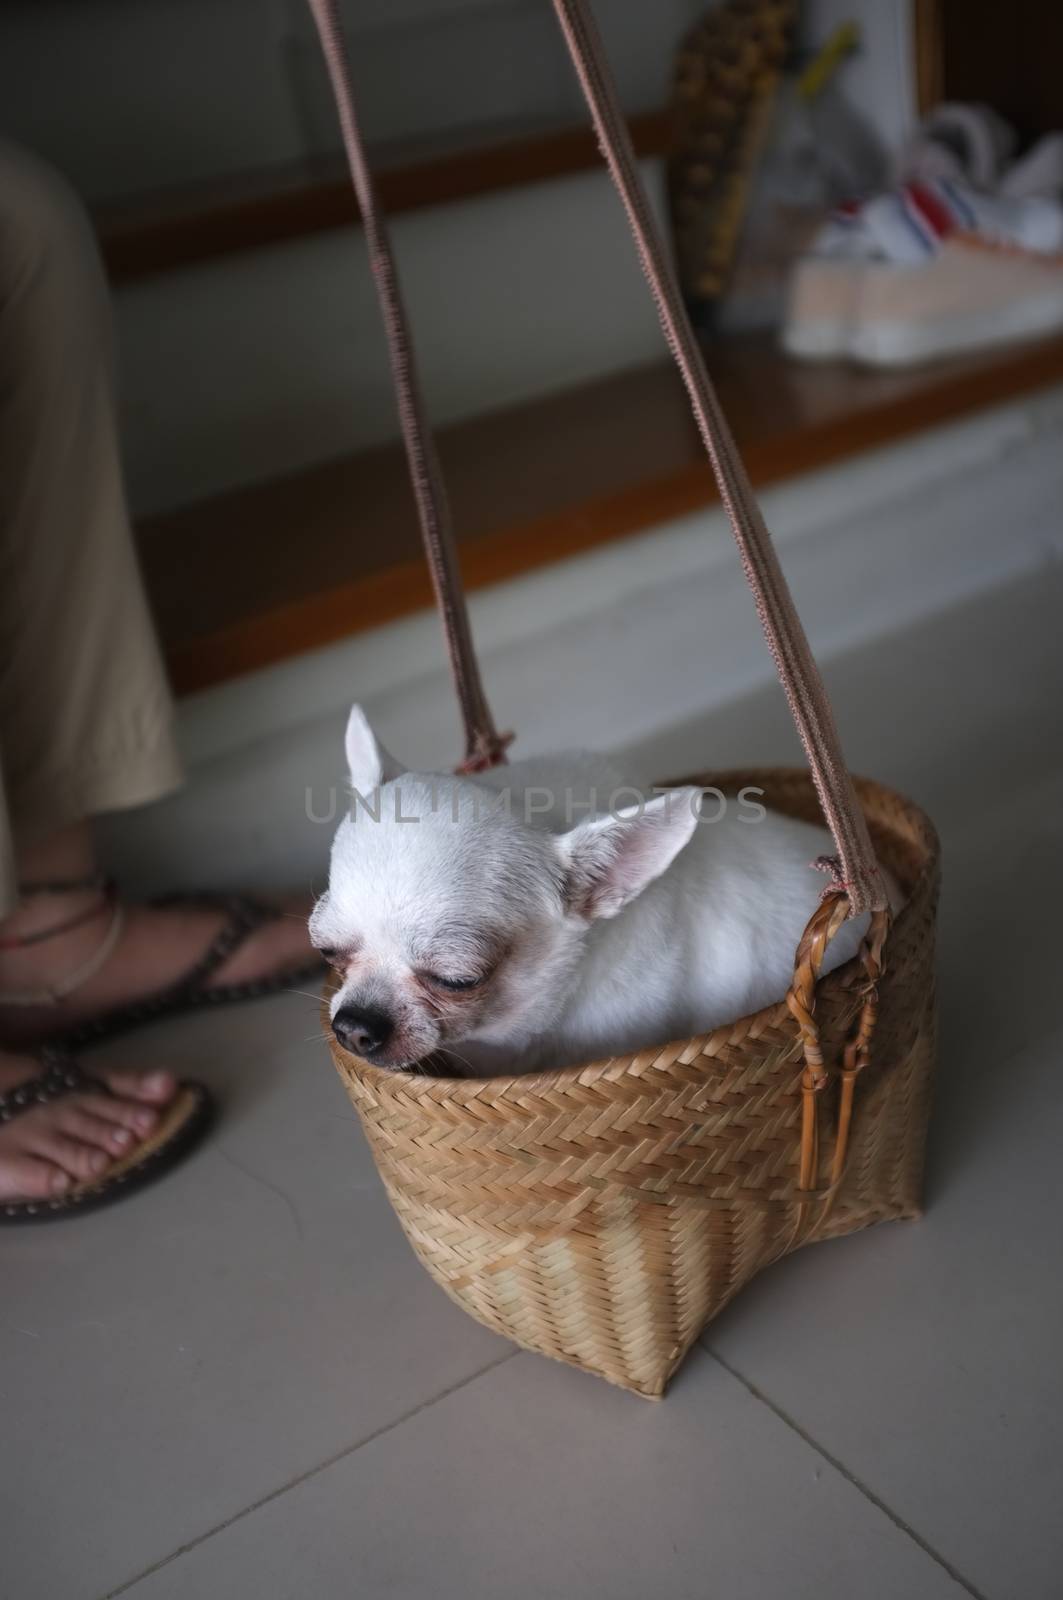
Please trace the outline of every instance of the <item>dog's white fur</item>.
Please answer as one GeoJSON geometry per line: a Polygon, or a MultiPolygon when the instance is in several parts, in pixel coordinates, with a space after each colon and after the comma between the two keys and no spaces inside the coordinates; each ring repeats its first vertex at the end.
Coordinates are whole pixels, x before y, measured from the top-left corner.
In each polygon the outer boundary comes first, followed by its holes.
{"type": "MultiPolygon", "coordinates": [[[[384,1067],[408,1068],[439,1049],[467,1076],[520,1072],[597,1059],[708,1031],[782,998],[791,979],[795,947],[826,882],[810,863],[833,847],[826,831],[745,802],[729,801],[720,820],[699,819],[700,790],[679,788],[638,804],[633,793],[613,799],[626,780],[601,758],[579,756],[521,762],[472,779],[403,772],[379,746],[360,708],[353,708],[345,743],[355,801],[333,843],[329,886],[310,918],[313,943],[328,951],[342,979],[330,1007],[338,1034],[364,1014],[391,1031],[369,1058],[384,1067]],[[596,790],[598,814],[579,809],[596,790]]],[[[867,924],[863,917],[846,923],[827,954],[826,970],[853,956],[867,924]]]]}

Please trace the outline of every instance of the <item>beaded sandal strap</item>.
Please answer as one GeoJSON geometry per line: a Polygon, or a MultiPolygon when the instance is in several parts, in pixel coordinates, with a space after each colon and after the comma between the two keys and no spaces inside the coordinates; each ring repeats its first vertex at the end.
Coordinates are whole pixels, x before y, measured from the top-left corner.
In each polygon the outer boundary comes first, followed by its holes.
{"type": "Polygon", "coordinates": [[[20,886],[21,894],[56,894],[91,890],[99,893],[100,899],[67,919],[28,934],[0,936],[0,950],[15,950],[30,947],[75,930],[99,916],[115,900],[116,890],[113,880],[103,878],[93,881],[89,880],[63,888],[56,886],[20,886]]]}
{"type": "Polygon", "coordinates": [[[240,895],[177,893],[152,900],[153,907],[195,906],[222,912],[226,920],[201,957],[174,982],[140,1000],[132,1001],[79,1024],[62,1035],[66,1046],[81,1049],[161,1017],[205,1004],[223,1004],[234,999],[252,999],[269,995],[317,971],[320,963],[300,966],[278,978],[275,974],[237,984],[210,986],[208,981],[255,931],[277,917],[278,911],[250,896],[240,895]]]}
{"type": "Polygon", "coordinates": [[[108,927],[97,949],[83,962],[62,977],[48,984],[21,990],[0,990],[0,1005],[18,1007],[54,1006],[89,981],[104,965],[114,951],[123,930],[125,918],[124,910],[120,903],[112,901],[112,913],[108,927]]]}
{"type": "Polygon", "coordinates": [[[18,893],[21,898],[66,894],[81,891],[106,891],[113,888],[113,880],[106,875],[98,872],[79,878],[52,880],[31,880],[20,882],[18,886],[18,893]]]}
{"type": "Polygon", "coordinates": [[[0,1124],[8,1123],[24,1113],[76,1092],[88,1089],[105,1094],[110,1093],[100,1080],[88,1077],[71,1057],[60,1051],[48,1048],[41,1055],[43,1069],[37,1076],[0,1095],[0,1124]]]}

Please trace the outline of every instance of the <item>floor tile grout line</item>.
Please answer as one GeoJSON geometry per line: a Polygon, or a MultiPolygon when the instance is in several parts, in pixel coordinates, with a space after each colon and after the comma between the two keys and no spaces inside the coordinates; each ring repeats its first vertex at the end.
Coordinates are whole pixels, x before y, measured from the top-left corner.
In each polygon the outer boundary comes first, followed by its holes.
{"type": "MultiPolygon", "coordinates": [[[[246,1505],[217,1524],[179,1546],[115,1588],[107,1591],[100,1600],[117,1600],[147,1578],[230,1527],[322,1473],[515,1358],[522,1352],[515,1348],[381,1426],[246,1505]]],[[[699,1339],[698,1347],[795,1434],[975,1600],[990,1600],[852,1471],[771,1398],[707,1343],[699,1339]]]]}
{"type": "Polygon", "coordinates": [[[836,1456],[828,1450],[788,1413],[705,1342],[699,1339],[699,1347],[725,1371],[746,1389],[750,1396],[765,1407],[812,1449],[864,1498],[885,1516],[890,1522],[919,1548],[974,1600],[989,1600],[988,1596],[980,1590],[836,1456]]]}
{"type": "Polygon", "coordinates": [[[493,1361],[418,1404],[392,1421],[384,1424],[245,1506],[215,1525],[185,1542],[132,1577],[104,1594],[100,1600],[115,1600],[158,1571],[248,1516],[327,1470],[503,1365],[521,1353],[518,1348],[513,1348],[493,1361]]]}

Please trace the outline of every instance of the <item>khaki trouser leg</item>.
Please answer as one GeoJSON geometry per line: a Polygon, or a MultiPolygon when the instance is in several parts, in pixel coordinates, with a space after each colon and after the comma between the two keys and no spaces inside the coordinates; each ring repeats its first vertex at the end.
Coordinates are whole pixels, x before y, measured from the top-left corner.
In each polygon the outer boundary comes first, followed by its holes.
{"type": "Polygon", "coordinates": [[[109,365],[109,308],[92,234],[77,201],[51,171],[14,147],[0,142],[0,915],[14,903],[16,845],[87,816],[156,799],[180,782],[180,768],[172,730],[172,704],[137,567],[122,488],[109,365]]]}

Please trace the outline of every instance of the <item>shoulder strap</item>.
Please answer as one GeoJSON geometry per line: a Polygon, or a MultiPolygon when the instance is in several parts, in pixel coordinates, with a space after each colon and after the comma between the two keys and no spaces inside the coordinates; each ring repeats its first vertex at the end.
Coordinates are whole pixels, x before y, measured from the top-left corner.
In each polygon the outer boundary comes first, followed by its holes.
{"type": "Polygon", "coordinates": [[[755,601],[761,624],[809,763],[825,818],[836,845],[852,914],[885,904],[884,892],[865,822],[842,753],[829,702],[742,461],[711,384],[668,257],[642,187],[631,142],[592,14],[585,0],[554,0],[554,5],[615,186],[624,207],[669,346],[680,370],[755,601]]]}
{"type": "Polygon", "coordinates": [[[455,549],[449,502],[423,400],[408,322],[387,227],[382,214],[356,114],[350,74],[335,0],[309,0],[323,49],[338,110],[344,144],[363,223],[387,343],[403,440],[422,536],[464,726],[466,750],[461,770],[479,771],[502,762],[512,735],[497,733],[485,695],[475,653],[455,549]]]}
{"type": "MultiPolygon", "coordinates": [[[[848,897],[850,915],[885,905],[885,895],[866,824],[847,769],[825,691],[741,459],[712,387],[668,257],[641,183],[632,145],[587,0],[552,0],[613,181],[622,202],[671,352],[679,366],[770,650],[808,760],[823,812],[838,852],[837,876],[848,897]]],[[[466,767],[489,765],[502,758],[506,738],[495,731],[478,674],[455,556],[446,497],[420,394],[392,253],[368,168],[354,110],[350,78],[334,0],[309,0],[319,31],[339,109],[345,145],[362,214],[389,345],[404,438],[423,533],[466,728],[466,767]]]]}

